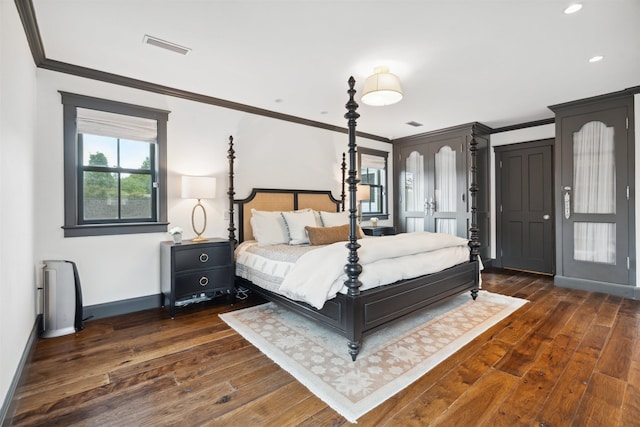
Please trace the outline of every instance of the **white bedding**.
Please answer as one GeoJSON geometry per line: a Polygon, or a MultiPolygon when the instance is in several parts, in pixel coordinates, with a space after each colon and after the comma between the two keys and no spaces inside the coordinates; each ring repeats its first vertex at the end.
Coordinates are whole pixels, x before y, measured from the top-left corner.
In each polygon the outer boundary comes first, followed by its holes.
{"type": "MultiPolygon", "coordinates": [[[[292,299],[305,302],[319,309],[339,292],[346,293],[347,289],[343,283],[346,278],[343,269],[347,261],[348,252],[344,241],[324,246],[306,246],[295,249],[282,248],[286,253],[276,253],[260,252],[253,254],[249,248],[257,243],[245,242],[236,249],[236,274],[271,291],[279,293],[292,299]]],[[[359,279],[362,283],[360,290],[364,290],[394,282],[440,271],[469,260],[468,240],[451,235],[425,232],[414,232],[382,237],[362,239],[357,242],[362,246],[358,251],[359,263],[364,267],[359,279]]]]}

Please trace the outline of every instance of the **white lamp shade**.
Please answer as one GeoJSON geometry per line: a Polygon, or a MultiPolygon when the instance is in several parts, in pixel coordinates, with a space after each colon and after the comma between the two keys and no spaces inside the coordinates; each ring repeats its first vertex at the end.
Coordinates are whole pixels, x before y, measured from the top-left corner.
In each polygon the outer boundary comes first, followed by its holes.
{"type": "Polygon", "coordinates": [[[363,89],[363,94],[361,98],[362,102],[368,105],[375,106],[384,106],[394,104],[400,101],[403,97],[402,89],[399,78],[394,74],[390,73],[388,67],[377,67],[374,74],[368,77],[365,81],[363,89]]]}
{"type": "Polygon", "coordinates": [[[357,185],[356,198],[357,201],[369,201],[370,199],[370,186],[368,185],[357,185]]]}
{"type": "Polygon", "coordinates": [[[193,199],[213,199],[216,195],[216,177],[194,176],[182,176],[182,198],[193,199]]]}

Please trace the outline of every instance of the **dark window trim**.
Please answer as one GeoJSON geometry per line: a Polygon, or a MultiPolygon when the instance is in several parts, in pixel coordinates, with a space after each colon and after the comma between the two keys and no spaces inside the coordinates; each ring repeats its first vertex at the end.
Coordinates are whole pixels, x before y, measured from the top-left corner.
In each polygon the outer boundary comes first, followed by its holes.
{"type": "Polygon", "coordinates": [[[64,130],[64,227],[64,237],[72,237],[125,234],[166,232],[168,223],[167,208],[167,124],[169,111],[135,105],[59,91],[62,97],[64,130]],[[154,222],[137,222],[101,224],[85,224],[81,225],[78,216],[78,153],[76,117],[78,107],[152,119],[157,121],[158,129],[157,139],[158,173],[157,177],[158,185],[156,189],[157,195],[157,210],[158,220],[154,222]]]}
{"type": "Polygon", "coordinates": [[[389,152],[386,151],[373,149],[359,146],[357,150],[358,178],[360,181],[361,177],[361,154],[365,154],[384,158],[385,164],[384,171],[385,169],[383,188],[382,197],[383,209],[384,213],[363,213],[361,218],[366,219],[374,218],[383,219],[389,219],[388,200],[388,177],[389,173],[388,166],[388,160],[389,152]]]}

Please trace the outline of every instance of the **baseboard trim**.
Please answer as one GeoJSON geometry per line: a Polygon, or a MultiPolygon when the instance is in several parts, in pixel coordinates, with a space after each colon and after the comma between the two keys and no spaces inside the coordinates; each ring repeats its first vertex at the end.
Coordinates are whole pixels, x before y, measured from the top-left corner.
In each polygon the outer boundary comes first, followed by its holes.
{"type": "Polygon", "coordinates": [[[554,285],[562,287],[596,292],[600,292],[627,298],[638,300],[640,300],[640,288],[630,285],[624,285],[588,280],[556,275],[554,278],[554,285]]]}
{"type": "Polygon", "coordinates": [[[15,373],[0,411],[0,425],[5,426],[10,425],[16,410],[17,403],[14,399],[15,394],[23,379],[24,369],[32,358],[35,351],[35,345],[39,336],[42,314],[36,316],[36,318],[31,332],[15,373]]]}
{"type": "Polygon", "coordinates": [[[151,295],[106,303],[93,305],[83,307],[83,320],[91,320],[104,318],[149,309],[161,307],[163,295],[161,294],[157,294],[155,295],[151,295]]]}

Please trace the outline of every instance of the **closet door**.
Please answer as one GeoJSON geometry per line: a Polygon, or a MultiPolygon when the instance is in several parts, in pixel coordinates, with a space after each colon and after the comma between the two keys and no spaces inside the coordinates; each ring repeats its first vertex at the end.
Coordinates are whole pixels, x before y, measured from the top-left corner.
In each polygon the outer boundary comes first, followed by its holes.
{"type": "Polygon", "coordinates": [[[565,117],[562,122],[562,226],[564,275],[584,279],[622,284],[630,284],[629,271],[629,197],[628,148],[625,107],[565,117]]]}
{"type": "Polygon", "coordinates": [[[399,187],[399,208],[398,210],[400,231],[407,232],[422,231],[426,229],[426,197],[428,184],[427,181],[428,175],[426,162],[429,157],[427,147],[423,145],[404,147],[400,149],[399,187]]]}
{"type": "Polygon", "coordinates": [[[427,205],[426,230],[459,236],[464,238],[468,237],[468,228],[466,203],[467,197],[467,187],[465,165],[464,146],[459,137],[430,144],[428,164],[431,177],[427,191],[427,205]]]}
{"type": "Polygon", "coordinates": [[[426,144],[403,147],[400,151],[401,166],[400,181],[401,196],[400,215],[401,230],[405,232],[422,231],[439,232],[468,238],[468,216],[466,207],[467,191],[464,150],[459,137],[454,139],[432,142],[426,144]]]}

